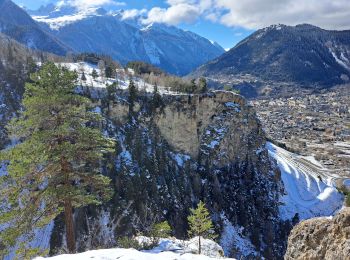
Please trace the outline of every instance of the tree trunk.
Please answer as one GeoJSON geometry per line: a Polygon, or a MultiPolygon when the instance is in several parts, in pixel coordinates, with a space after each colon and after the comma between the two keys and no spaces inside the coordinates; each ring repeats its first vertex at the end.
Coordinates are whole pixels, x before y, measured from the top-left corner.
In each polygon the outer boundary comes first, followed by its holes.
{"type": "Polygon", "coordinates": [[[72,203],[70,199],[66,199],[64,203],[65,224],[66,228],[66,236],[67,246],[69,253],[75,253],[75,238],[74,229],[73,216],[73,212],[72,203]]]}
{"type": "MultiPolygon", "coordinates": [[[[73,208],[71,199],[68,193],[66,198],[65,196],[64,203],[65,227],[66,227],[66,238],[67,248],[69,253],[75,253],[75,240],[74,227],[73,212],[73,208]]],[[[66,159],[67,158],[62,157],[61,160],[61,170],[65,177],[65,184],[67,188],[71,185],[69,178],[69,165],[66,159]]]]}
{"type": "Polygon", "coordinates": [[[198,251],[200,255],[201,253],[201,236],[199,236],[198,245],[198,251]]]}

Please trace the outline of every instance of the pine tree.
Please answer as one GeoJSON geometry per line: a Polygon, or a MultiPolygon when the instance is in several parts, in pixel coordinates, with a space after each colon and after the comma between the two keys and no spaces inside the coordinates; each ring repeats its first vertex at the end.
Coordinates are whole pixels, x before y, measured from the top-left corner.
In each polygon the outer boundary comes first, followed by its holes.
{"type": "Polygon", "coordinates": [[[96,70],[94,68],[91,75],[95,81],[98,76],[98,74],[96,70]]]}
{"type": "Polygon", "coordinates": [[[201,237],[214,239],[216,237],[214,233],[213,224],[211,220],[210,215],[203,202],[201,201],[200,201],[196,209],[190,209],[191,213],[191,214],[188,218],[189,225],[190,229],[189,229],[188,233],[190,237],[198,236],[198,246],[199,254],[201,254],[201,237]]]}
{"type": "Polygon", "coordinates": [[[134,108],[135,102],[137,98],[137,89],[135,85],[133,80],[131,78],[128,86],[129,96],[128,100],[129,104],[129,115],[132,115],[134,111],[134,108]]]}
{"type": "Polygon", "coordinates": [[[107,86],[107,91],[108,99],[111,100],[112,100],[117,92],[117,88],[118,88],[117,82],[113,82],[112,84],[108,85],[107,86]]]}
{"type": "Polygon", "coordinates": [[[1,160],[8,162],[7,168],[8,174],[0,178],[0,198],[6,198],[6,207],[0,207],[0,225],[7,224],[0,234],[0,241],[8,248],[13,247],[20,238],[31,240],[35,229],[45,226],[61,213],[64,213],[67,245],[69,252],[75,252],[75,241],[73,213],[73,209],[92,204],[97,205],[111,197],[110,179],[100,174],[100,164],[105,152],[109,151],[114,143],[103,136],[98,128],[102,119],[99,114],[92,112],[92,103],[88,98],[75,94],[77,74],[65,68],[58,67],[51,62],[42,67],[40,71],[31,76],[32,83],[27,83],[22,105],[24,109],[18,118],[12,120],[8,128],[9,133],[20,140],[19,144],[1,153],[1,160]]]}
{"type": "Polygon", "coordinates": [[[189,90],[188,88],[188,93],[192,94],[193,93],[196,91],[197,87],[195,79],[192,79],[190,83],[189,90]]]}
{"type": "Polygon", "coordinates": [[[205,78],[203,78],[203,77],[199,79],[198,88],[199,88],[199,92],[202,93],[206,93],[208,90],[207,82],[205,78]]]}
{"type": "Polygon", "coordinates": [[[82,72],[81,80],[85,82],[87,79],[85,73],[86,72],[82,72]]]}
{"type": "Polygon", "coordinates": [[[155,84],[153,90],[153,94],[151,103],[152,111],[153,112],[155,112],[156,109],[162,105],[162,98],[158,90],[158,88],[157,84],[155,84]]]}
{"type": "Polygon", "coordinates": [[[105,74],[107,78],[113,78],[115,77],[115,73],[113,67],[111,65],[107,65],[109,66],[106,66],[105,70],[105,74]]]}
{"type": "Polygon", "coordinates": [[[167,220],[162,222],[153,224],[150,231],[148,235],[150,236],[151,240],[151,245],[149,246],[153,247],[157,246],[160,240],[160,238],[168,238],[171,234],[172,230],[167,220]]]}
{"type": "Polygon", "coordinates": [[[153,225],[152,229],[153,231],[154,236],[160,238],[166,238],[170,236],[172,231],[170,226],[168,222],[166,221],[164,221],[153,225]]]}

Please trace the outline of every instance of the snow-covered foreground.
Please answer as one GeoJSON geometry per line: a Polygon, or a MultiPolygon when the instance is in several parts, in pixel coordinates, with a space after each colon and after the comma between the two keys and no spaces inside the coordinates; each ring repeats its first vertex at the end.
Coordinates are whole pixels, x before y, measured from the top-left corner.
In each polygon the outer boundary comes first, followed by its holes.
{"type": "MultiPolygon", "coordinates": [[[[101,260],[117,260],[115,259],[124,260],[213,260],[219,258],[211,258],[207,256],[202,255],[188,254],[179,254],[172,252],[162,252],[158,253],[148,252],[144,252],[138,251],[134,249],[106,249],[100,250],[88,251],[84,253],[77,254],[71,255],[61,255],[45,259],[56,260],[84,260],[88,259],[101,260]]],[[[44,258],[37,258],[34,260],[39,260],[44,258]]]]}
{"type": "MultiPolygon", "coordinates": [[[[218,244],[211,240],[206,239],[202,239],[202,255],[195,254],[198,252],[198,238],[195,238],[188,241],[186,241],[175,239],[161,239],[161,240],[158,246],[151,250],[143,251],[138,251],[134,249],[125,249],[121,248],[111,249],[96,250],[84,252],[85,253],[67,255],[69,254],[56,256],[49,258],[35,258],[35,260],[49,259],[54,260],[81,260],[85,259],[106,260],[113,260],[117,259],[124,260],[209,260],[222,259],[222,249],[218,244]]],[[[145,237],[137,237],[136,239],[141,243],[149,244],[149,238],[145,237]]],[[[233,258],[224,258],[228,260],[233,258]]]]}
{"type": "Polygon", "coordinates": [[[285,195],[282,197],[280,209],[280,214],[282,219],[292,219],[297,212],[300,219],[306,219],[321,216],[331,216],[338,210],[342,208],[343,202],[343,196],[337,191],[334,180],[340,177],[338,175],[332,174],[315,160],[312,158],[299,156],[289,152],[271,143],[266,144],[270,156],[276,160],[282,174],[282,178],[285,189],[285,195]]]}

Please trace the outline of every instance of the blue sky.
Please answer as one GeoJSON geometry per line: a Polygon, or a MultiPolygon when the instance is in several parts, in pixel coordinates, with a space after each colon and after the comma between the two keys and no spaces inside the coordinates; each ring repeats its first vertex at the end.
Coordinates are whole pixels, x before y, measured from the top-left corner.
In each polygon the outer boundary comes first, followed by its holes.
{"type": "MultiPolygon", "coordinates": [[[[350,29],[350,0],[344,0],[248,0],[133,0],[64,0],[81,7],[101,5],[108,9],[120,9],[129,10],[131,15],[141,13],[148,18],[144,22],[159,22],[180,27],[194,32],[209,39],[217,42],[226,49],[233,46],[256,30],[270,25],[280,23],[290,25],[305,23],[313,24],[322,28],[339,30],[350,29]]],[[[36,9],[40,6],[52,2],[58,2],[63,0],[13,0],[16,3],[31,9],[36,9]]]]}

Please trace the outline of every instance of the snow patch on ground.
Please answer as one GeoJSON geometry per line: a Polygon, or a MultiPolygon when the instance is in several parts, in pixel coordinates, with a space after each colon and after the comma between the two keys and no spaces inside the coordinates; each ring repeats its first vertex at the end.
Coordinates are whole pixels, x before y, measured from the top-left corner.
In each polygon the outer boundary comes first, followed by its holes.
{"type": "MultiPolygon", "coordinates": [[[[224,251],[225,255],[230,255],[228,254],[232,253],[233,249],[236,249],[238,255],[239,254],[240,254],[242,259],[244,259],[249,256],[258,256],[258,254],[255,249],[254,245],[252,245],[251,241],[243,236],[242,231],[243,233],[243,227],[233,226],[225,216],[221,216],[223,220],[224,224],[224,227],[221,238],[220,243],[224,251]]],[[[238,257],[237,254],[236,257],[238,257]]]]}
{"type": "Polygon", "coordinates": [[[267,147],[270,156],[276,160],[282,174],[282,181],[283,181],[286,194],[281,198],[280,215],[283,220],[291,219],[298,213],[300,219],[306,219],[314,217],[327,216],[331,216],[343,206],[343,197],[337,190],[333,181],[333,179],[337,177],[327,173],[323,167],[322,169],[317,165],[320,163],[312,164],[309,159],[308,163],[303,162],[298,156],[278,147],[271,143],[267,143],[266,147],[267,147]]]}
{"type": "Polygon", "coordinates": [[[172,154],[173,158],[176,162],[178,166],[183,167],[186,161],[190,160],[191,158],[190,156],[183,154],[178,153],[176,154],[172,154]]]}
{"type": "MultiPolygon", "coordinates": [[[[144,252],[160,253],[167,251],[175,252],[178,254],[198,254],[198,236],[189,240],[182,240],[174,238],[164,238],[160,239],[158,246],[157,246],[151,250],[145,251],[144,252]]],[[[221,246],[215,242],[209,239],[204,239],[202,236],[201,241],[201,254],[209,257],[216,258],[222,258],[224,252],[221,246]]],[[[135,238],[141,245],[146,246],[152,243],[151,238],[143,236],[139,236],[135,238]]]]}
{"type": "MultiPolygon", "coordinates": [[[[138,251],[134,249],[124,249],[120,248],[89,251],[84,253],[67,255],[61,255],[49,258],[43,258],[39,257],[34,260],[50,259],[55,260],[83,260],[87,259],[102,260],[113,260],[117,259],[124,260],[207,260],[224,259],[220,254],[220,249],[222,252],[222,248],[218,244],[211,240],[206,239],[202,239],[202,254],[197,256],[198,248],[198,238],[193,238],[192,240],[186,241],[175,239],[161,239],[159,245],[152,250],[138,251]]],[[[149,242],[150,239],[146,237],[137,237],[136,239],[140,242],[145,243],[149,242]]],[[[233,259],[231,258],[225,258],[226,259],[233,259]]]]}
{"type": "Polygon", "coordinates": [[[141,252],[134,249],[106,249],[100,250],[88,251],[84,253],[77,254],[71,255],[62,255],[49,258],[35,258],[35,260],[49,259],[54,260],[85,260],[89,259],[100,260],[117,260],[115,259],[124,260],[211,260],[215,259],[203,255],[185,254],[180,255],[173,252],[163,252],[159,253],[147,252],[141,252]]]}
{"type": "Polygon", "coordinates": [[[231,108],[232,108],[237,112],[239,113],[241,111],[240,106],[240,105],[233,102],[227,102],[226,104],[225,102],[225,106],[231,108]]]}
{"type": "MultiPolygon", "coordinates": [[[[80,86],[78,91],[83,92],[88,88],[90,93],[93,98],[98,98],[106,94],[106,90],[107,86],[116,83],[118,89],[124,90],[128,89],[129,83],[130,82],[128,73],[127,73],[122,69],[117,69],[117,78],[102,78],[100,69],[95,65],[89,63],[83,62],[79,62],[75,63],[57,63],[57,64],[68,69],[72,71],[76,71],[78,75],[78,83],[80,86]],[[91,76],[94,69],[99,76],[95,79],[91,76]],[[86,78],[85,82],[81,80],[83,72],[84,72],[86,78]]],[[[139,91],[144,91],[148,93],[153,93],[154,89],[153,85],[147,83],[140,78],[134,76],[133,79],[134,82],[139,91]]],[[[180,93],[169,91],[167,87],[162,86],[158,86],[158,90],[161,95],[185,95],[184,93],[180,93]]]]}

